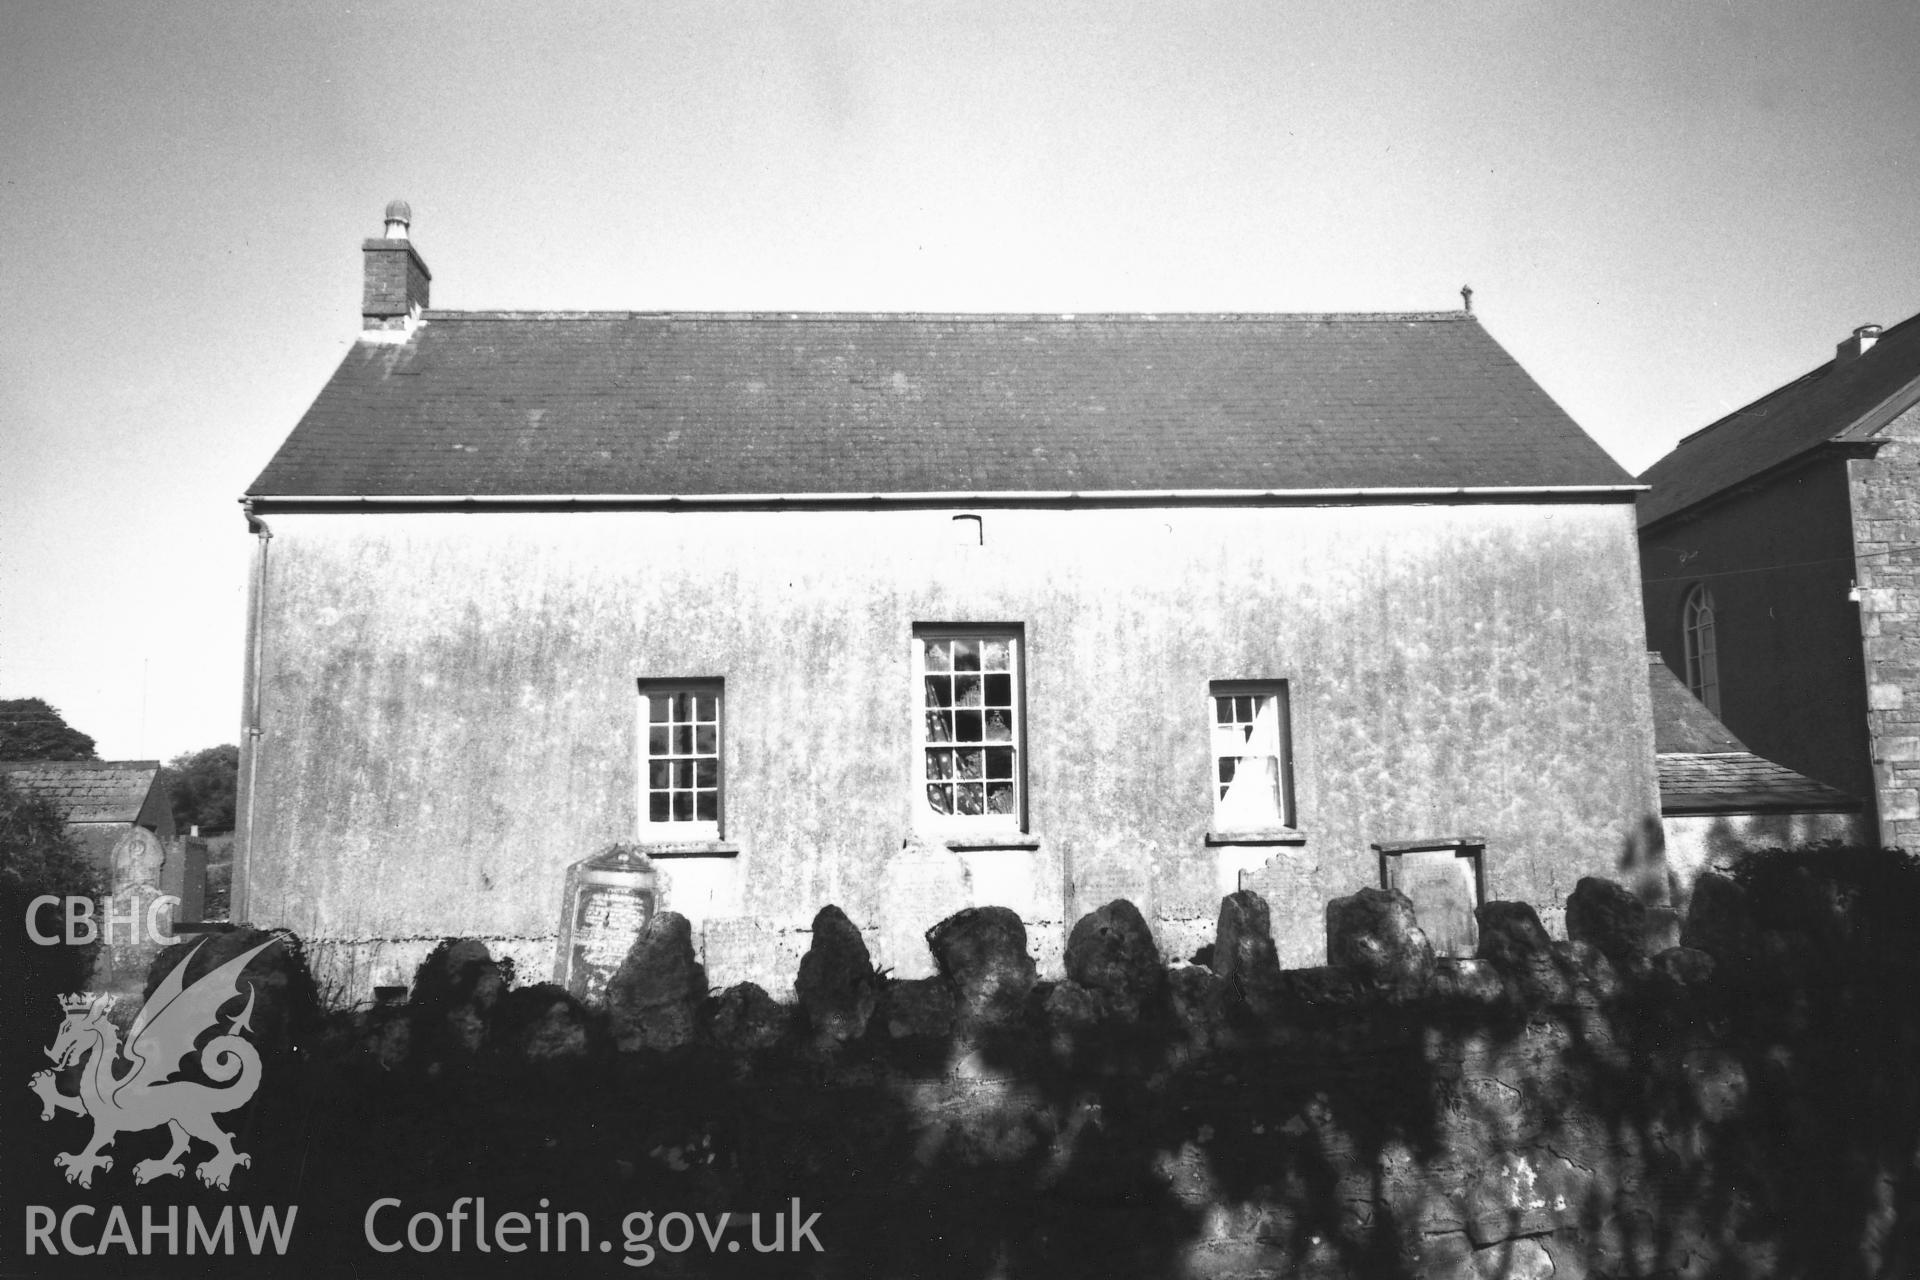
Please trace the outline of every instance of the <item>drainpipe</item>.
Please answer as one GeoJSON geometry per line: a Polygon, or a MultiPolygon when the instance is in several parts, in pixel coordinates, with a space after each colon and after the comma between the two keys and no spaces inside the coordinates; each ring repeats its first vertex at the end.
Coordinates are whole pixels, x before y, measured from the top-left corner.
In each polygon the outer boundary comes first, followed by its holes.
{"type": "Polygon", "coordinates": [[[257,805],[257,780],[261,739],[264,733],[262,709],[262,667],[264,652],[264,613],[266,601],[268,551],[272,533],[264,521],[255,513],[251,499],[241,500],[250,533],[257,537],[250,582],[243,698],[243,729],[239,837],[234,856],[229,918],[236,922],[246,922],[251,916],[250,873],[257,805]]]}

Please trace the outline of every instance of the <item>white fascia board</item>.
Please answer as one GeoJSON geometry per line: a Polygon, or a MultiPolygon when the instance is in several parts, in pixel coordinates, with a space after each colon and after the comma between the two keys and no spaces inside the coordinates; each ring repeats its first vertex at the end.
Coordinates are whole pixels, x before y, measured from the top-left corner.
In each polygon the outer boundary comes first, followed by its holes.
{"type": "Polygon", "coordinates": [[[1632,495],[1647,491],[1652,486],[1641,484],[1614,485],[1510,486],[1242,490],[1238,489],[909,492],[870,493],[852,492],[707,494],[693,495],[643,494],[406,495],[359,496],[325,495],[249,495],[240,501],[263,507],[299,505],[374,508],[385,506],[649,506],[871,504],[911,503],[961,506],[981,504],[1074,501],[1184,502],[1188,501],[1283,500],[1326,502],[1393,499],[1424,501],[1449,498],[1599,497],[1632,495]]]}

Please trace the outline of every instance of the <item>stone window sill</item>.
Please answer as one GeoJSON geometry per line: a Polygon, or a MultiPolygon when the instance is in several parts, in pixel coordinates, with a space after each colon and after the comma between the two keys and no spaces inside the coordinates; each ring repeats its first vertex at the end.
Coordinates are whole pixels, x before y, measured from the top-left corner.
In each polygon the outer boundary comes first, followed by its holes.
{"type": "Polygon", "coordinates": [[[1462,851],[1483,848],[1488,843],[1484,836],[1445,836],[1422,839],[1373,843],[1372,848],[1384,855],[1393,855],[1414,852],[1440,851],[1451,849],[1462,851]]]}
{"type": "Polygon", "coordinates": [[[1285,828],[1269,830],[1233,832],[1208,831],[1204,842],[1209,846],[1243,845],[1247,846],[1284,845],[1298,846],[1307,843],[1306,832],[1296,829],[1285,828]]]}
{"type": "Polygon", "coordinates": [[[709,857],[731,858],[739,855],[740,847],[737,843],[722,841],[682,841],[650,842],[644,841],[637,842],[637,848],[650,859],[667,859],[709,857]]]}
{"type": "Polygon", "coordinates": [[[954,851],[1037,851],[1041,844],[1040,836],[1032,833],[1006,832],[994,834],[986,833],[969,836],[953,836],[943,839],[944,847],[954,851]]]}

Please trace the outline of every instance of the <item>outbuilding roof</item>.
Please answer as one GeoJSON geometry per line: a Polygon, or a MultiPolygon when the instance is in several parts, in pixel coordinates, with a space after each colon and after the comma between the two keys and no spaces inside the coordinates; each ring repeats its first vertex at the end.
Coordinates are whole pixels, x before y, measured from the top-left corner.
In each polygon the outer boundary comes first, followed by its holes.
{"type": "Polygon", "coordinates": [[[1630,497],[1633,481],[1467,313],[1336,315],[1029,315],[428,312],[402,341],[359,340],[248,494],[265,505],[315,499],[711,498],[838,496],[1242,494],[1369,490],[1558,490],[1616,500],[1630,497]]]}
{"type": "Polygon", "coordinates": [[[1649,675],[1662,812],[1667,815],[1773,812],[1850,812],[1862,809],[1863,801],[1752,752],[1694,696],[1657,653],[1649,653],[1649,675]]]}
{"type": "Polygon", "coordinates": [[[1744,752],[1747,748],[1687,687],[1658,652],[1648,652],[1649,684],[1655,734],[1655,749],[1658,754],[1744,752]]]}
{"type": "Polygon", "coordinates": [[[1750,752],[1661,754],[1657,759],[1662,812],[1670,817],[1690,814],[1792,812],[1854,812],[1863,808],[1863,801],[1750,752]]]}
{"type": "Polygon", "coordinates": [[[1644,528],[1831,444],[1872,444],[1895,418],[1920,402],[1920,315],[1882,331],[1871,347],[1851,359],[1830,361],[1687,437],[1640,477],[1651,488],[1639,500],[1639,522],[1644,528]]]}
{"type": "Polygon", "coordinates": [[[159,761],[81,762],[55,761],[0,761],[0,771],[18,786],[53,803],[67,823],[133,823],[139,820],[151,797],[160,769],[159,761]]]}

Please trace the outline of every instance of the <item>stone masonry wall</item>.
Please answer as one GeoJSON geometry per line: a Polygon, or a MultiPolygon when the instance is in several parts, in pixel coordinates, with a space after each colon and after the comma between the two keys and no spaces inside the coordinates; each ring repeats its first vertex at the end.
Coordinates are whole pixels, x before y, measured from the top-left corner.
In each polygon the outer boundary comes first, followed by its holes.
{"type": "MultiPolygon", "coordinates": [[[[1836,853],[1774,865],[1770,877],[1702,877],[1679,946],[1649,955],[1647,909],[1611,881],[1584,879],[1564,906],[1570,942],[1552,942],[1524,903],[1483,906],[1478,958],[1436,961],[1405,897],[1368,888],[1327,908],[1328,967],[1280,970],[1266,903],[1249,891],[1223,899],[1205,964],[1165,963],[1140,912],[1120,899],[1083,916],[1069,932],[1061,981],[1039,981],[1019,917],[1001,907],[962,910],[927,933],[936,975],[903,982],[875,969],[857,924],[833,906],[818,912],[789,1006],[747,982],[713,993],[683,918],[664,912],[640,938],[598,1009],[545,984],[525,987],[477,941],[445,942],[421,965],[409,1001],[332,1015],[316,1030],[286,1008],[300,975],[266,974],[254,1022],[270,1086],[236,1123],[253,1156],[234,1198],[301,1205],[301,1274],[524,1274],[528,1258],[484,1256],[468,1251],[375,1253],[367,1244],[367,1207],[391,1196],[389,1238],[415,1213],[446,1220],[461,1197],[484,1197],[487,1213],[577,1210],[592,1221],[605,1274],[988,1277],[1049,1276],[1342,1277],[1885,1276],[1914,1263],[1920,1186],[1920,1018],[1913,1007],[1920,872],[1902,855],[1836,853]],[[746,1219],[796,1202],[818,1218],[805,1258],[761,1256],[746,1219]],[[667,1215],[739,1215],[707,1241],[665,1249],[667,1215]]],[[[55,1125],[11,1137],[9,1202],[59,1206],[102,1196],[64,1185],[51,1165],[55,1125]]],[[[191,1204],[196,1190],[164,1179],[140,1195],[191,1204]]],[[[223,957],[263,936],[243,931],[216,944],[223,957]]]]}
{"type": "Polygon", "coordinates": [[[1860,619],[1865,654],[1869,728],[1882,842],[1902,848],[1920,846],[1920,409],[1897,418],[1883,433],[1892,439],[1873,459],[1850,461],[1860,619]]]}

